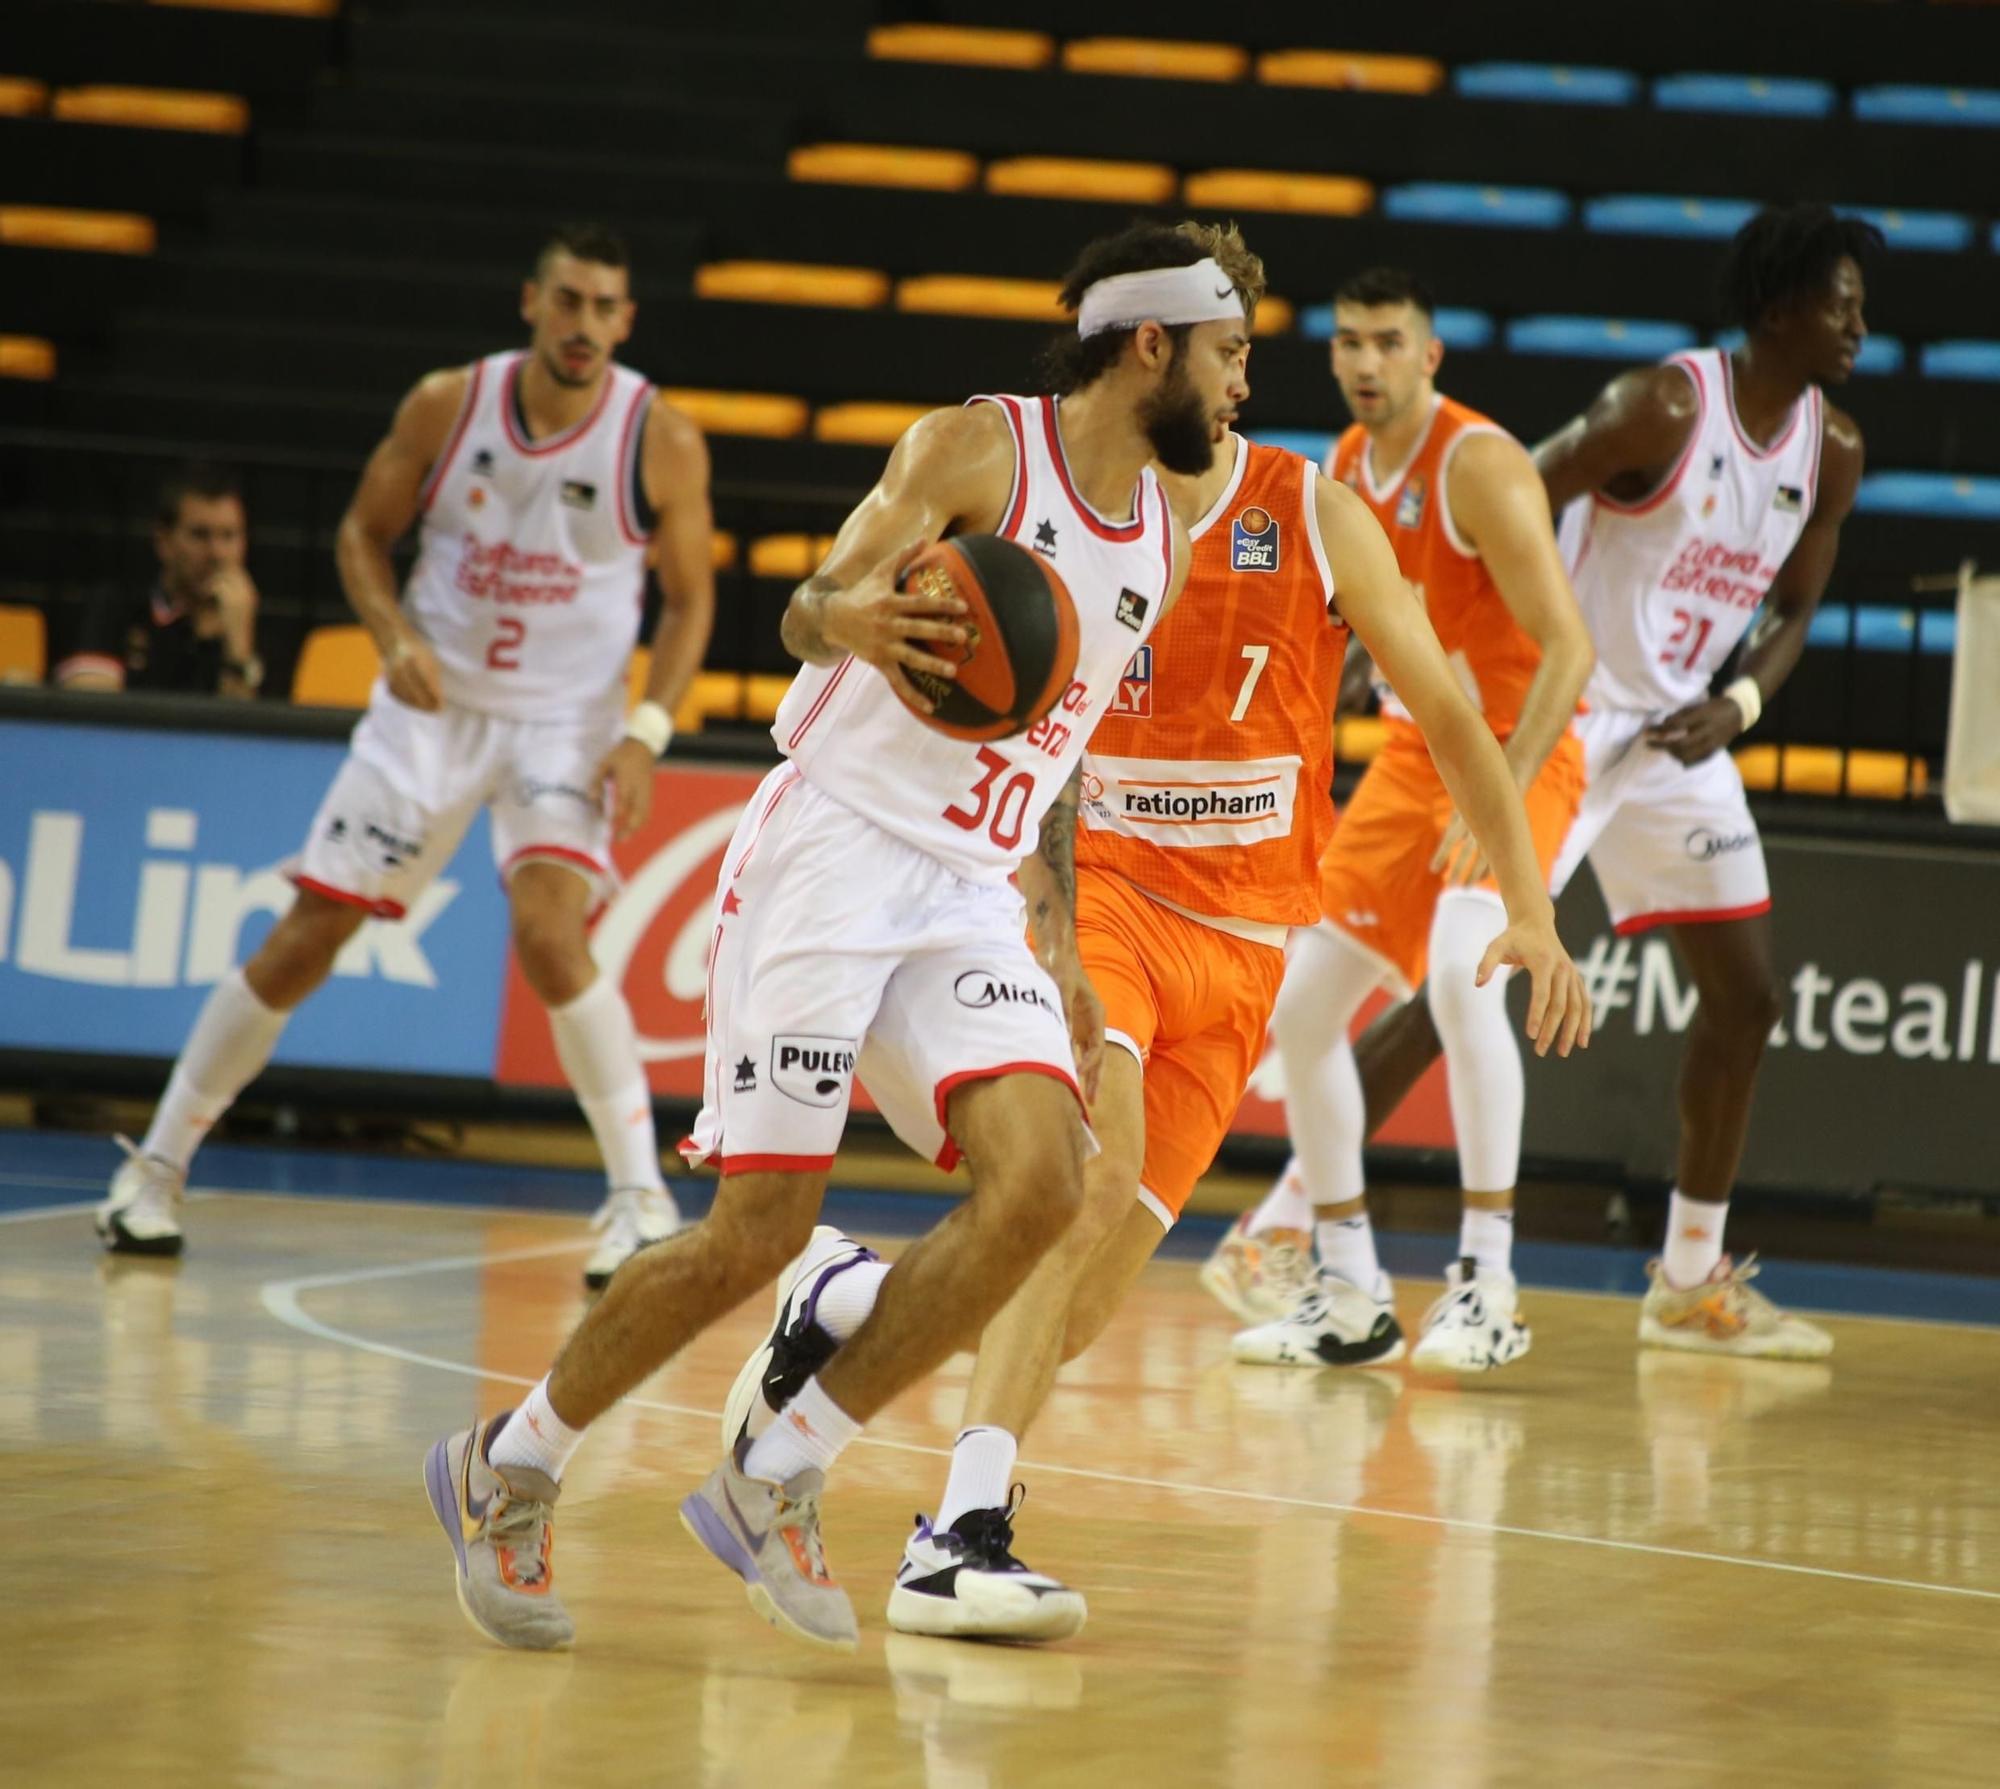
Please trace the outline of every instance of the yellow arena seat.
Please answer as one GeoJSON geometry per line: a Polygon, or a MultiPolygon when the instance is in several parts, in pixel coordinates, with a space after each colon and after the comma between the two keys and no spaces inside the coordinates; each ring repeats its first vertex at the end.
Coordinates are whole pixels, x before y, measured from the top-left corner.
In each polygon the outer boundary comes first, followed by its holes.
{"type": "Polygon", "coordinates": [[[698,267],[693,284],[698,298],[804,305],[828,308],[873,308],[884,304],[890,293],[889,275],[872,269],[763,261],[726,261],[698,267]]]}
{"type": "Polygon", "coordinates": [[[41,611],[30,606],[0,606],[0,684],[39,684],[46,673],[46,627],[41,611]]]}
{"type": "Polygon", "coordinates": [[[937,406],[888,402],[850,402],[823,407],[816,413],[812,430],[815,440],[859,445],[892,446],[913,423],[937,406]]]}
{"type": "Polygon", "coordinates": [[[868,54],[874,58],[1014,69],[1034,69],[1048,66],[1054,55],[1054,40],[1043,32],[921,23],[898,23],[871,28],[867,40],[868,54]]]}
{"type": "Polygon", "coordinates": [[[1336,760],[1347,763],[1368,763],[1380,752],[1386,727],[1379,716],[1353,716],[1337,719],[1335,734],[1336,760]]]}
{"type": "Polygon", "coordinates": [[[73,122],[243,135],[251,120],[248,103],[238,96],[220,93],[119,86],[83,86],[58,89],[50,109],[56,119],[73,122]]]}
{"type": "Polygon", "coordinates": [[[0,378],[46,381],[54,378],[57,370],[57,356],[54,344],[42,338],[21,336],[0,335],[0,378]]]}
{"type": "Polygon", "coordinates": [[[0,116],[32,116],[43,112],[48,100],[48,87],[38,80],[21,77],[0,76],[0,116]]]}
{"type": "Polygon", "coordinates": [[[778,707],[793,681],[790,676],[773,674],[748,674],[744,680],[744,719],[755,723],[767,724],[775,718],[778,707]]]}
{"type": "Polygon", "coordinates": [[[961,150],[837,143],[802,146],[793,150],[788,159],[788,177],[800,181],[957,191],[972,187],[978,175],[978,158],[961,150]]]}
{"type": "Polygon", "coordinates": [[[185,9],[267,13],[303,17],[331,17],[339,10],[339,0],[150,0],[151,4],[185,9]]]}
{"type": "Polygon", "coordinates": [[[1071,72],[1161,79],[1233,82],[1242,79],[1249,66],[1249,55],[1242,47],[1216,43],[1120,37],[1097,37],[1073,40],[1063,46],[1062,66],[1071,72]]]}
{"type": "Polygon", "coordinates": [[[1174,195],[1178,177],[1165,164],[1028,156],[995,160],[986,168],[985,185],[988,191],[1000,195],[1090,200],[1147,205],[1168,203],[1174,195]]]}
{"type": "Polygon", "coordinates": [[[755,577],[797,581],[811,575],[823,561],[835,539],[831,534],[813,535],[794,533],[760,537],[752,542],[750,550],[750,572],[755,577]]]}
{"type": "Polygon", "coordinates": [[[1255,68],[1258,80],[1269,85],[1357,90],[1422,95],[1437,91],[1446,79],[1443,65],[1429,58],[1329,51],[1308,49],[1270,52],[1259,57],[1255,68]]]}
{"type": "Polygon", "coordinates": [[[81,210],[57,207],[0,205],[0,243],[4,245],[149,255],[156,246],[157,232],[153,220],[139,214],[81,210]]]}
{"type": "Polygon", "coordinates": [[[356,624],[315,627],[306,637],[293,678],[291,698],[295,704],[347,708],[364,708],[380,668],[379,654],[368,630],[356,624]]]}
{"type": "Polygon", "coordinates": [[[676,731],[683,733],[699,732],[711,720],[737,720],[741,715],[743,699],[743,676],[738,672],[704,671],[697,673],[676,708],[674,716],[676,731]]]}
{"type": "Polygon", "coordinates": [[[732,569],[737,564],[739,544],[735,535],[721,530],[715,530],[711,538],[711,565],[713,570],[720,571],[732,569]]]}
{"type": "Polygon", "coordinates": [[[1925,761],[1894,752],[1863,750],[1843,751],[1836,747],[1755,745],[1734,754],[1746,787],[1761,792],[1780,791],[1787,794],[1836,795],[1841,793],[1874,799],[1903,799],[1924,794],[1930,785],[1925,761]]]}
{"type": "Polygon", "coordinates": [[[810,417],[809,406],[801,399],[783,395],[678,388],[665,391],[669,400],[708,433],[787,439],[805,433],[810,417]]]}
{"type": "Polygon", "coordinates": [[[1290,302],[1269,293],[1259,303],[1251,334],[1258,337],[1288,333],[1293,328],[1296,318],[1294,308],[1290,302]]]}
{"type": "Polygon", "coordinates": [[[1065,320],[1058,300],[1059,282],[955,275],[929,275],[902,280],[896,290],[896,308],[905,311],[1020,320],[1058,324],[1065,320]]]}
{"type": "Polygon", "coordinates": [[[1184,189],[1185,201],[1197,206],[1333,216],[1355,216],[1369,211],[1375,199],[1372,184],[1354,177],[1241,169],[1222,169],[1188,175],[1184,189]]]}

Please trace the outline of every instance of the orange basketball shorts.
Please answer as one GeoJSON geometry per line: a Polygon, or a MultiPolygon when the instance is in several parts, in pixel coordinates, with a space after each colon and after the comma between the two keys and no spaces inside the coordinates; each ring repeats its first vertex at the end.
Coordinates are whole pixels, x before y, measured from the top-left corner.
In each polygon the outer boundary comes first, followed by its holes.
{"type": "MultiPolygon", "coordinates": [[[[1444,881],[1429,865],[1455,807],[1418,730],[1410,723],[1391,719],[1383,748],[1364,774],[1339,818],[1319,872],[1323,912],[1334,925],[1379,956],[1402,982],[1401,993],[1413,991],[1425,978],[1432,916],[1444,881]]],[[[1559,743],[1524,796],[1530,831],[1545,882],[1577,815],[1586,783],[1581,743],[1572,732],[1559,743]]]]}
{"type": "Polygon", "coordinates": [[[1283,976],[1284,952],[1269,944],[1243,939],[1196,921],[1146,896],[1122,875],[1085,866],[1078,871],[1076,929],[1081,961],[1104,1005],[1108,1045],[1128,1049],[1143,1066],[1145,1140],[1140,1198],[1170,1229],[1223,1142],[1262,1050],[1270,1014],[1283,976]]]}

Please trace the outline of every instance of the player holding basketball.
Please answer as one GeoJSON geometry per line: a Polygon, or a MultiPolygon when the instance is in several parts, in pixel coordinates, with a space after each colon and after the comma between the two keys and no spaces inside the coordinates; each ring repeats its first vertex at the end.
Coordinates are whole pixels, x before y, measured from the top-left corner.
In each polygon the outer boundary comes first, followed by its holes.
{"type": "Polygon", "coordinates": [[[249,962],[217,983],[189,1037],[143,1142],[116,1175],[96,1222],[110,1250],[169,1256],[183,1247],[178,1215],[190,1159],[207,1131],[268,1061],[291,1012],[327,978],[341,949],[370,916],[399,920],[444,868],[482,805],[491,811],[496,862],[507,891],[515,952],[529,986],[548,1008],[558,1056],[596,1137],[610,1184],[586,1278],[597,1286],[635,1249],[670,1234],[680,1221],[661,1174],[648,1089],[623,993],[597,972],[586,943],[586,921],[615,885],[609,845],[643,823],[672,708],[701,662],[714,616],[707,450],[696,427],[613,354],[634,325],[624,244],[600,226],[572,225],[550,237],[521,296],[530,346],[425,377],[407,396],[367,465],[337,537],[342,588],[379,645],[383,671],[293,873],[297,897],[249,962]],[[650,561],[665,595],[645,699],[625,717],[624,689],[650,561]],[[390,550],[415,523],[420,553],[400,602],[390,550]]]}
{"type": "MultiPolygon", "coordinates": [[[[1588,854],[1616,928],[1624,936],[1667,927],[1700,992],[1681,1067],[1679,1163],[1662,1259],[1651,1264],[1638,1334],[1646,1344],[1740,1355],[1817,1359],[1833,1347],[1826,1332],[1775,1307],[1749,1284],[1755,1265],[1723,1256],[1723,1233],[1763,1052],[1782,1007],[1771,944],[1769,883],[1759,835],[1728,745],[1750,727],[1796,666],[1831,571],[1864,464],[1861,432],[1849,416],[1825,402],[1821,387],[1846,383],[1865,337],[1863,259],[1881,240],[1870,225],[1809,203],[1760,212],[1736,236],[1721,272],[1726,313],[1747,332],[1742,348],[1695,350],[1616,378],[1586,412],[1535,450],[1600,658],[1581,725],[1590,785],[1555,872],[1558,890],[1588,854]],[[1747,631],[1737,676],[1719,696],[1707,692],[1747,631]]],[[[1439,1050],[1430,1001],[1416,1000],[1385,1021],[1368,1108],[1387,1113],[1439,1050]]]]}
{"type": "MultiPolygon", "coordinates": [[[[1346,1364],[1400,1354],[1390,1281],[1377,1260],[1364,1200],[1362,1091],[1346,1031],[1363,1003],[1380,984],[1409,990],[1432,969],[1465,1193],[1459,1254],[1412,1354],[1419,1368],[1484,1371],[1525,1353],[1531,1334],[1518,1314],[1511,1250],[1524,1075],[1506,1011],[1504,979],[1473,976],[1500,917],[1500,895],[1406,703],[1389,697],[1384,745],[1351,797],[1320,870],[1324,922],[1297,936],[1272,1026],[1286,1069],[1288,1118],[1315,1230],[1320,1273],[1286,1316],[1236,1337],[1237,1358],[1279,1364],[1346,1364]]],[[[1380,520],[1461,681],[1504,746],[1507,769],[1524,802],[1542,890],[1583,793],[1583,752],[1570,726],[1593,656],[1557,552],[1546,497],[1527,452],[1491,421],[1436,391],[1441,355],[1426,289],[1400,270],[1378,269],[1349,280],[1336,294],[1332,367],[1355,421],[1336,444],[1328,469],[1380,520]]]]}
{"type": "Polygon", "coordinates": [[[686,1149],[721,1160],[722,1178],[707,1219],[626,1267],[519,1409],[438,1443],[426,1467],[433,1505],[456,1551],[462,1605],[491,1637],[525,1648],[566,1644],[572,1625],[551,1591],[548,1528],[563,1469],[587,1425],[809,1245],[864,1045],[870,1092],[921,1111],[970,1165],[970,1199],[896,1262],[868,1319],[754,1443],[744,1436],[681,1511],[699,1543],[743,1578],[758,1612],[800,1637],[845,1650],[857,1642],[853,1607],[825,1568],[817,1511],[826,1471],[867,1418],[979,1333],[1077,1214],[1103,1017],[1075,956],[1073,846],[1077,765],[1092,726],[1118,695],[1120,671],[1180,593],[1189,548],[1149,462],[1203,471],[1247,336],[1240,294],[1201,249],[1162,227],[1141,225],[1089,246],[1068,283],[1093,375],[1063,401],[986,398],[918,421],[785,613],[785,642],[805,663],[772,728],[785,759],[750,802],[720,873],[709,967],[705,1103],[686,1149]],[[919,680],[947,678],[969,650],[964,601],[898,588],[914,544],[992,532],[1044,557],[1073,599],[1078,643],[1073,682],[1029,731],[988,744],[954,739],[925,725],[919,680]]]}
{"type": "MultiPolygon", "coordinates": [[[[888,1606],[891,1626],[910,1632],[1019,1639],[1059,1639],[1083,1623],[1084,1597],[1014,1558],[1009,1487],[1019,1441],[1045,1401],[1059,1365],[1095,1340],[1173,1224],[1220,1146],[1259,1053],[1282,975],[1287,929],[1317,920],[1319,855],[1333,826],[1331,719],[1349,627],[1369,646],[1435,745],[1442,771],[1497,865],[1508,912],[1494,910],[1481,975],[1503,962],[1527,965],[1535,983],[1529,1023],[1543,1050],[1588,1040],[1587,1001],[1559,941],[1520,800],[1499,747],[1458,683],[1365,505],[1297,455],[1249,443],[1225,427],[1249,389],[1239,360],[1215,431],[1220,450],[1209,471],[1169,477],[1179,512],[1190,518],[1194,560],[1182,606],[1128,665],[1117,702],[1090,738],[1077,849],[1077,942],[1083,968],[1105,1003],[1108,1049],[1092,1120],[1103,1150],[1086,1168],[1085,1212],[984,1333],[938,1518],[918,1521],[888,1606]]],[[[787,1389],[855,1329],[886,1270],[856,1243],[825,1229],[780,1285],[778,1326],[740,1375],[724,1418],[727,1434],[763,1432],[787,1389]]],[[[1183,237],[1214,257],[1253,306],[1264,290],[1263,267],[1233,231],[1184,224],[1183,237]]],[[[1088,372],[1090,341],[1056,355],[1051,382],[1064,389],[1088,372]]],[[[883,1097],[884,1115],[913,1143],[927,1114],[883,1097]]],[[[1393,1320],[1371,1309],[1377,1354],[1393,1345],[1393,1320]]],[[[1056,538],[1082,518],[1057,505],[1042,520],[1056,538]]]]}

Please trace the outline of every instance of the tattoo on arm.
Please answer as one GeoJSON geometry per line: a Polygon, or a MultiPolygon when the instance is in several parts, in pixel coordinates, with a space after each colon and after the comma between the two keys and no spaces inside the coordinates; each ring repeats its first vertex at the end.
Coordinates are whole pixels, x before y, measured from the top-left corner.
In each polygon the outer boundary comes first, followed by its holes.
{"type": "Polygon", "coordinates": [[[781,621],[781,642],[792,655],[807,663],[823,664],[832,662],[841,655],[825,638],[822,626],[822,608],[826,598],[837,592],[840,586],[823,575],[814,574],[796,588],[781,621]]]}
{"type": "Polygon", "coordinates": [[[1043,819],[1036,853],[1049,871],[1047,887],[1035,905],[1034,916],[1037,937],[1045,936],[1048,922],[1073,923],[1076,890],[1074,847],[1081,768],[1070,778],[1043,819]],[[1059,913],[1051,896],[1060,896],[1061,908],[1059,913]]]}

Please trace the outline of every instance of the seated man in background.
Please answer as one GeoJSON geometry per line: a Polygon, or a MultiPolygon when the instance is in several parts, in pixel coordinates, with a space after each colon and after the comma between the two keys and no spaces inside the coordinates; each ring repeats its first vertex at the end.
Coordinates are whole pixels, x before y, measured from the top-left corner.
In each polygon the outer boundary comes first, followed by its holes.
{"type": "Polygon", "coordinates": [[[247,527],[240,487],[231,473],[207,463],[189,462],[170,475],[161,487],[153,525],[159,575],[146,590],[114,584],[91,591],[84,599],[67,652],[55,668],[54,684],[69,690],[124,690],[253,698],[264,674],[253,643],[258,594],[246,570],[247,527]]]}

